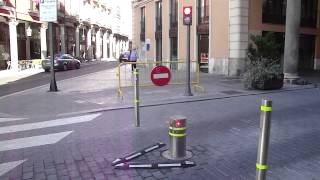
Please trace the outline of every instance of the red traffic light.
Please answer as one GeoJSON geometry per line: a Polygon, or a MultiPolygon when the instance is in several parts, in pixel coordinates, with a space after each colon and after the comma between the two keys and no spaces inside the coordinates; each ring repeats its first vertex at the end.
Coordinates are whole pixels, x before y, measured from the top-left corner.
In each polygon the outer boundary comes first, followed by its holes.
{"type": "Polygon", "coordinates": [[[183,10],[184,14],[185,15],[189,15],[193,12],[192,11],[191,7],[184,7],[184,12],[183,10]]]}
{"type": "Polygon", "coordinates": [[[192,25],[192,6],[187,6],[183,7],[183,24],[186,25],[190,25],[188,26],[192,25]]]}

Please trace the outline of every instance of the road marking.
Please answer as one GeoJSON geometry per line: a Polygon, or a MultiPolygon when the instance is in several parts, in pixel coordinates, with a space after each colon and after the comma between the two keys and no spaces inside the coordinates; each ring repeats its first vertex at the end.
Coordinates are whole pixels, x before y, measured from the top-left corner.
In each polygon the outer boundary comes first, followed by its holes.
{"type": "Polygon", "coordinates": [[[86,101],[81,100],[77,100],[74,102],[81,104],[85,103],[86,101]]]}
{"type": "Polygon", "coordinates": [[[7,173],[8,172],[21,164],[26,161],[26,159],[24,160],[16,161],[4,163],[0,164],[0,176],[1,176],[7,173]]]}
{"type": "Polygon", "coordinates": [[[0,122],[4,122],[17,121],[24,120],[27,118],[0,118],[0,122]]]}
{"type": "Polygon", "coordinates": [[[74,131],[66,131],[68,132],[57,133],[44,135],[36,136],[29,137],[16,139],[10,140],[0,141],[0,152],[2,151],[6,151],[19,149],[32,147],[45,145],[54,144],[58,142],[73,132],[74,131]]]}
{"type": "Polygon", "coordinates": [[[87,115],[75,117],[65,118],[55,120],[45,121],[41,122],[24,124],[18,125],[14,125],[10,126],[0,127],[0,134],[3,134],[16,132],[25,131],[37,129],[53,127],[73,124],[86,122],[91,121],[97,117],[101,115],[102,114],[90,114],[92,115],[87,115]]]}

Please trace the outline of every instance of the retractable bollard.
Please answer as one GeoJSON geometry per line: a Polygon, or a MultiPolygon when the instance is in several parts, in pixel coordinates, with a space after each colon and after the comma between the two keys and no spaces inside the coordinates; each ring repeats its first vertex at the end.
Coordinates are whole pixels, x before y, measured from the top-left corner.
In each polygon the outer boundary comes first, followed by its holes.
{"type": "Polygon", "coordinates": [[[256,169],[257,167],[256,174],[256,180],[265,180],[266,178],[266,173],[268,168],[267,161],[268,150],[270,133],[271,123],[271,121],[272,101],[266,100],[262,100],[261,110],[260,123],[260,127],[261,131],[260,135],[258,149],[257,160],[256,169]]]}
{"type": "Polygon", "coordinates": [[[140,127],[140,107],[139,90],[139,69],[135,68],[134,69],[135,82],[134,91],[134,103],[135,109],[134,107],[135,117],[135,125],[136,127],[140,127]]]}
{"type": "Polygon", "coordinates": [[[163,152],[163,156],[168,159],[175,160],[183,160],[188,159],[192,157],[192,153],[186,150],[186,118],[182,116],[174,116],[170,118],[169,127],[169,149],[163,152]]]}

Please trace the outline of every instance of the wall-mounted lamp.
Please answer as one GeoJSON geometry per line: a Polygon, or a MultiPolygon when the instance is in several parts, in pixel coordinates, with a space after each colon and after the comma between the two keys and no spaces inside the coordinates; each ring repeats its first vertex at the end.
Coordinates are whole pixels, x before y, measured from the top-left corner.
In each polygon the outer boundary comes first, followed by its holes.
{"type": "Polygon", "coordinates": [[[84,27],[81,29],[83,29],[82,38],[83,42],[85,40],[84,27]]]}
{"type": "Polygon", "coordinates": [[[26,31],[27,36],[30,37],[32,36],[32,30],[30,26],[29,25],[26,31]]]}

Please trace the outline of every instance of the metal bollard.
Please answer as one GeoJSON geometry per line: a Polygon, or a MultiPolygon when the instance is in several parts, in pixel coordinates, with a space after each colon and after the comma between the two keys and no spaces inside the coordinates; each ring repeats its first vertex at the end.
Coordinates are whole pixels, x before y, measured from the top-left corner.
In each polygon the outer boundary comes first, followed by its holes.
{"type": "Polygon", "coordinates": [[[261,110],[260,123],[260,127],[261,131],[259,141],[257,158],[256,169],[257,167],[256,174],[256,180],[265,180],[266,178],[266,173],[268,168],[267,161],[268,150],[270,133],[271,121],[272,101],[268,100],[262,100],[261,110]]]}
{"type": "Polygon", "coordinates": [[[139,90],[139,69],[134,68],[135,81],[134,90],[134,105],[135,109],[134,107],[135,119],[135,125],[136,127],[140,127],[140,107],[139,90]]]}
{"type": "Polygon", "coordinates": [[[163,152],[163,156],[168,159],[177,160],[184,160],[189,158],[192,156],[191,152],[187,151],[186,150],[186,118],[183,116],[174,116],[170,118],[169,127],[169,150],[163,152]]]}

